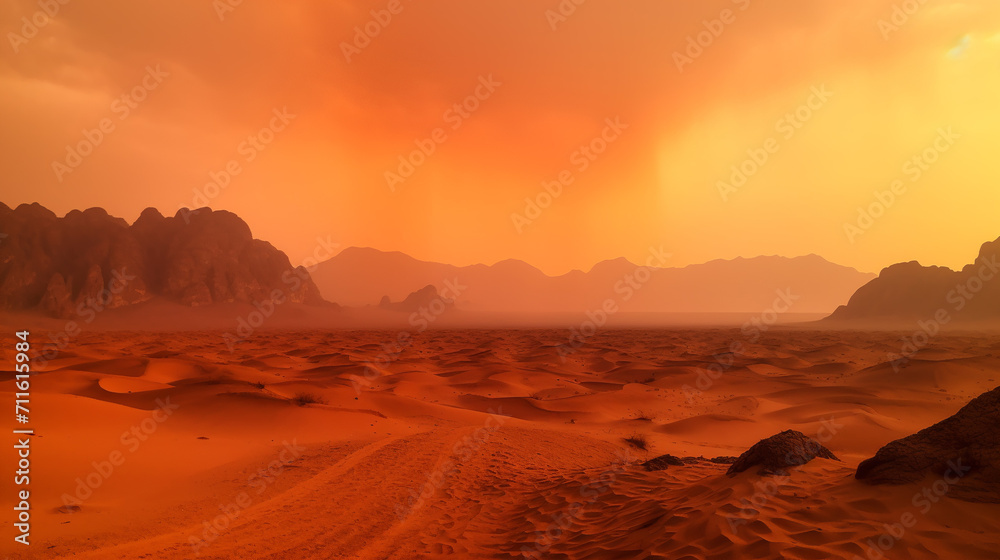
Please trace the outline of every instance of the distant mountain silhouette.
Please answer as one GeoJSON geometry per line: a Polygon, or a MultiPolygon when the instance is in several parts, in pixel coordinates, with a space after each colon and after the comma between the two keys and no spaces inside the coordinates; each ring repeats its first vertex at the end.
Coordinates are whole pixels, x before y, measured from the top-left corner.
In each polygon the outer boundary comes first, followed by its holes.
{"type": "Polygon", "coordinates": [[[797,298],[789,311],[801,313],[828,313],[846,301],[857,288],[875,276],[831,263],[815,255],[793,258],[771,256],[747,259],[719,260],[683,268],[643,268],[623,258],[600,262],[587,272],[576,270],[554,278],[521,261],[508,260],[489,266],[481,264],[462,267],[417,260],[403,253],[352,247],[318,266],[312,274],[324,297],[351,306],[377,305],[385,295],[395,302],[422,286],[432,285],[449,294],[458,293],[457,307],[467,311],[519,313],[578,312],[600,308],[607,299],[614,300],[622,311],[696,313],[761,312],[772,307],[779,291],[788,291],[797,298]]]}
{"type": "Polygon", "coordinates": [[[168,219],[152,208],[146,209],[133,225],[100,209],[74,210],[62,218],[38,204],[23,204],[12,210],[0,202],[0,231],[7,235],[0,242],[0,309],[17,310],[40,308],[52,316],[67,317],[144,302],[156,296],[194,307],[219,302],[254,303],[279,295],[287,301],[311,304],[324,302],[305,268],[291,266],[287,256],[266,242],[254,239],[247,224],[234,214],[222,211],[184,209],[168,219]]]}
{"type": "Polygon", "coordinates": [[[828,322],[849,322],[896,323],[918,321],[936,321],[945,325],[953,320],[970,321],[1000,320],[1000,239],[983,244],[975,262],[958,271],[936,266],[925,267],[916,262],[896,264],[884,269],[877,278],[858,289],[846,305],[839,308],[828,318],[828,322]]]}
{"type": "Polygon", "coordinates": [[[449,300],[440,296],[436,287],[432,285],[429,285],[408,295],[402,302],[393,303],[388,296],[383,297],[379,304],[379,307],[386,310],[399,311],[410,313],[416,312],[422,309],[430,309],[436,300],[443,310],[454,304],[449,300]]]}

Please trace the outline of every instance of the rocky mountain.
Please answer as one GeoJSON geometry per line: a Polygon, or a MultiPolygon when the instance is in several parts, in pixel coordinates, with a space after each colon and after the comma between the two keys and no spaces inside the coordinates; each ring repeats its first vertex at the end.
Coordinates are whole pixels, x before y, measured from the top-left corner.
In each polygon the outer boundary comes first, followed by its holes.
{"type": "Polygon", "coordinates": [[[288,301],[317,305],[323,301],[307,270],[293,267],[286,255],[266,242],[253,239],[250,228],[237,215],[223,211],[181,209],[174,217],[165,217],[153,208],[145,209],[133,225],[98,208],[72,211],[62,218],[38,204],[23,204],[12,210],[0,202],[0,231],[7,236],[0,239],[0,309],[18,310],[40,308],[52,316],[73,317],[87,312],[136,304],[158,296],[194,307],[223,301],[251,303],[280,296],[288,301]]]}
{"type": "Polygon", "coordinates": [[[859,322],[864,321],[894,323],[918,321],[935,321],[943,325],[955,320],[980,321],[1000,319],[1000,239],[983,244],[976,260],[959,271],[937,266],[923,266],[916,262],[896,264],[884,269],[877,278],[858,289],[845,306],[838,308],[826,321],[859,322]]]}
{"type": "Polygon", "coordinates": [[[422,286],[433,285],[444,293],[455,294],[458,308],[469,311],[501,312],[524,314],[597,310],[610,298],[623,312],[702,313],[761,312],[772,307],[778,291],[791,293],[793,303],[787,310],[798,313],[828,313],[847,301],[857,288],[876,276],[831,263],[815,255],[793,258],[771,256],[747,259],[721,260],[680,268],[666,268],[670,258],[650,254],[651,266],[641,266],[622,258],[600,262],[587,272],[576,270],[560,276],[549,276],[522,261],[506,260],[490,266],[481,264],[461,267],[417,260],[403,253],[354,247],[317,266],[313,276],[324,297],[342,304],[355,306],[376,305],[385,296],[396,302],[422,286]]]}
{"type": "Polygon", "coordinates": [[[904,484],[922,481],[929,476],[941,477],[949,489],[949,495],[970,501],[1000,503],[1000,399],[1000,387],[977,397],[953,416],[915,434],[888,444],[879,450],[874,457],[861,463],[856,471],[856,478],[870,484],[904,484]]]}

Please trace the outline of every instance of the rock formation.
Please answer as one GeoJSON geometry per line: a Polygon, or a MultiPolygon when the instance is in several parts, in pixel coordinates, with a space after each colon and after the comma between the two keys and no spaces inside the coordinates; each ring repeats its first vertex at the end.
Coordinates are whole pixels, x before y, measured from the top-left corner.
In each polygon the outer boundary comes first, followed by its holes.
{"type": "Polygon", "coordinates": [[[970,501],[1000,503],[1000,387],[976,398],[954,415],[913,435],[891,442],[879,450],[874,457],[860,463],[855,478],[870,484],[902,484],[918,482],[930,476],[936,476],[947,485],[949,495],[970,501]]]}
{"type": "Polygon", "coordinates": [[[787,430],[774,436],[762,440],[738,457],[728,470],[726,474],[733,476],[750,468],[759,466],[757,474],[762,476],[775,475],[787,475],[789,469],[805,464],[817,457],[835,460],[839,460],[834,454],[818,442],[797,431],[787,430]]]}
{"type": "Polygon", "coordinates": [[[1000,319],[1000,239],[982,245],[978,258],[960,271],[935,266],[925,267],[916,262],[896,264],[883,270],[878,277],[857,290],[846,305],[837,309],[827,321],[878,321],[889,322],[936,321],[944,325],[955,319],[974,321],[1000,319]]]}
{"type": "Polygon", "coordinates": [[[666,454],[647,461],[640,465],[648,471],[656,471],[665,470],[670,466],[681,466],[685,465],[684,461],[681,459],[672,455],[666,454]]]}
{"type": "Polygon", "coordinates": [[[270,299],[277,289],[287,301],[312,304],[323,302],[306,269],[292,267],[286,255],[269,244],[253,238],[247,224],[231,212],[183,209],[168,219],[154,209],[146,209],[132,226],[99,208],[71,212],[61,218],[38,204],[24,204],[13,210],[0,203],[0,231],[7,235],[0,242],[0,309],[41,309],[52,316],[67,317],[81,315],[83,309],[99,310],[137,304],[158,295],[191,306],[222,302],[252,302],[270,299]]]}
{"type": "Polygon", "coordinates": [[[379,305],[381,308],[396,311],[411,313],[416,312],[422,309],[429,310],[436,313],[446,308],[453,306],[454,302],[440,296],[436,287],[432,285],[428,285],[421,289],[408,295],[402,302],[392,303],[387,296],[383,297],[379,305]],[[440,310],[435,310],[431,307],[435,305],[441,308],[440,310]]]}

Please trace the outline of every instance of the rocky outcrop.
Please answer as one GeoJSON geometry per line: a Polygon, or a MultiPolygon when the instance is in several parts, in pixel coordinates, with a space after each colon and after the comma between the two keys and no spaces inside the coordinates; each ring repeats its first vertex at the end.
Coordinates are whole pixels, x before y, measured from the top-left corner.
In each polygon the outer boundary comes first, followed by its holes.
{"type": "Polygon", "coordinates": [[[754,467],[759,467],[757,474],[762,476],[777,475],[783,476],[788,474],[789,469],[803,465],[818,457],[834,460],[839,460],[834,454],[818,442],[800,432],[792,430],[787,430],[774,436],[762,440],[738,457],[728,470],[727,475],[733,476],[754,467]]]}
{"type": "Polygon", "coordinates": [[[158,295],[191,306],[223,302],[252,302],[271,299],[278,289],[283,300],[314,305],[323,302],[306,269],[292,267],[286,255],[266,242],[254,239],[247,224],[234,214],[223,211],[181,209],[174,217],[165,217],[154,209],[146,209],[132,226],[99,208],[71,212],[61,218],[36,203],[11,209],[0,204],[0,230],[7,236],[0,240],[0,309],[28,309],[38,307],[56,317],[78,316],[85,307],[99,310],[137,304],[158,295]]]}
{"type": "Polygon", "coordinates": [[[61,274],[55,273],[51,278],[40,303],[40,307],[46,314],[57,317],[63,317],[68,316],[72,313],[73,309],[71,294],[70,290],[61,274]]]}
{"type": "Polygon", "coordinates": [[[903,484],[921,481],[930,476],[937,476],[946,486],[948,495],[970,501],[1000,503],[1000,387],[976,398],[954,415],[913,435],[891,442],[879,450],[874,457],[861,463],[856,472],[857,479],[870,484],[903,484]]]}
{"type": "Polygon", "coordinates": [[[383,297],[379,306],[384,309],[411,313],[420,311],[422,309],[434,312],[439,312],[454,305],[453,301],[440,296],[436,287],[432,285],[428,285],[421,289],[408,295],[402,302],[392,303],[387,296],[383,297]],[[433,309],[436,305],[440,310],[433,309]]]}
{"type": "Polygon", "coordinates": [[[975,262],[958,271],[936,266],[925,267],[916,262],[896,264],[884,269],[877,278],[858,289],[846,305],[837,309],[826,321],[850,322],[867,321],[899,323],[919,320],[934,321],[944,324],[956,319],[971,321],[1000,320],[1000,239],[983,244],[975,262]]]}
{"type": "Polygon", "coordinates": [[[640,465],[648,471],[659,471],[668,469],[671,466],[682,466],[686,463],[681,459],[673,455],[667,454],[646,461],[640,465]]]}

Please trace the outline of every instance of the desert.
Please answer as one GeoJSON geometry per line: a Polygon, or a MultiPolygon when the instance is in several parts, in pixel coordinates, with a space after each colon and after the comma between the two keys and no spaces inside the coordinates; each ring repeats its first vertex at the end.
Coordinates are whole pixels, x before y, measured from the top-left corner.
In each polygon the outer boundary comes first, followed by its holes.
{"type": "Polygon", "coordinates": [[[996,384],[996,337],[974,333],[940,335],[897,376],[883,358],[898,349],[901,334],[783,328],[771,329],[750,343],[739,329],[613,330],[598,333],[564,359],[556,350],[564,333],[557,330],[428,330],[370,379],[362,375],[373,352],[396,338],[394,330],[271,331],[247,341],[230,354],[219,332],[163,333],[86,332],[34,379],[34,554],[14,552],[12,558],[804,558],[992,558],[1000,545],[997,504],[956,498],[929,473],[897,486],[871,486],[855,479],[856,467],[886,445],[947,418],[996,384]],[[840,459],[817,458],[769,478],[751,470],[727,477],[727,467],[704,458],[741,455],[758,441],[791,429],[808,435],[840,459]],[[640,463],[664,454],[688,458],[684,465],[649,472],[640,463]],[[728,353],[733,341],[743,341],[742,353],[728,353]],[[712,364],[723,372],[705,382],[712,364]]]}
{"type": "Polygon", "coordinates": [[[507,1],[318,0],[301,2],[4,0],[0,8],[0,333],[0,560],[1000,560],[1000,166],[995,164],[1000,137],[1000,2],[992,0],[751,0],[507,1]]]}

